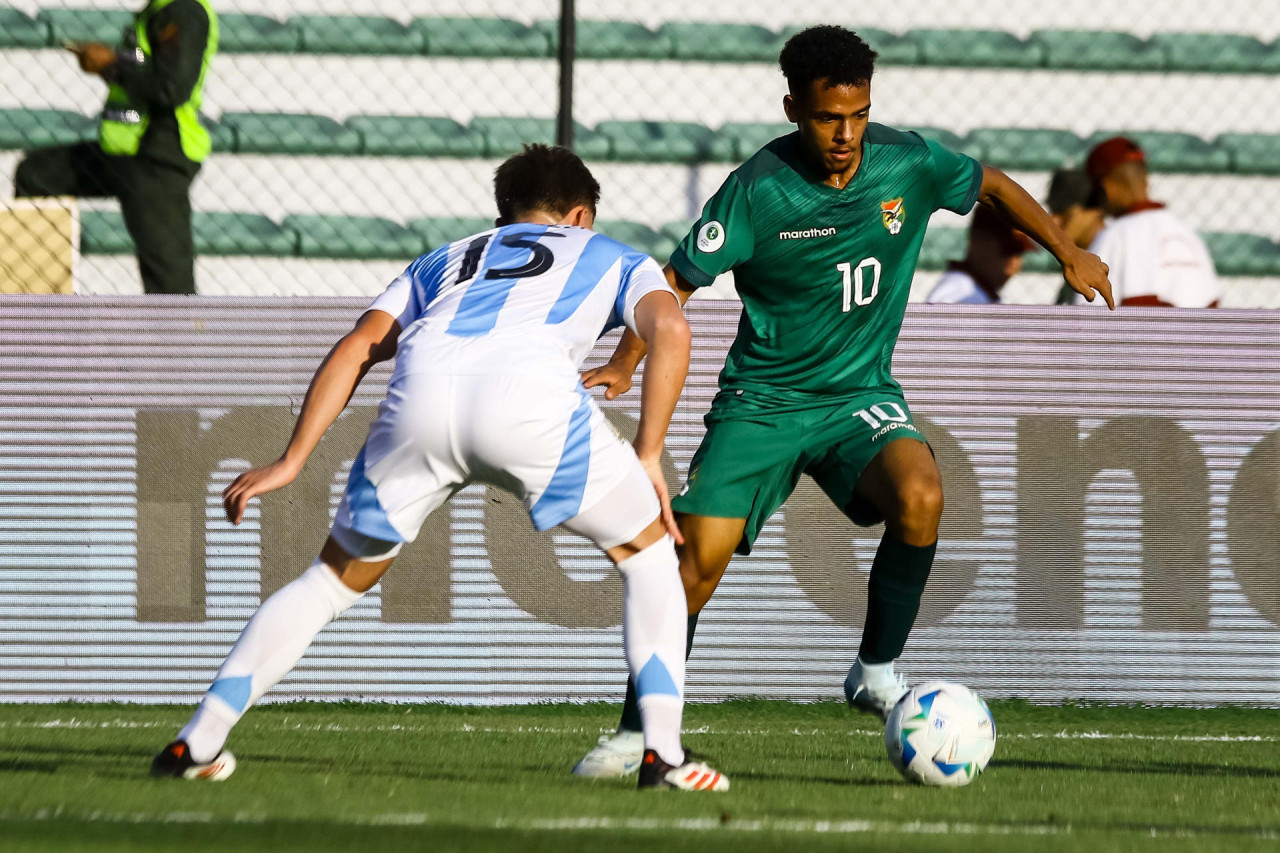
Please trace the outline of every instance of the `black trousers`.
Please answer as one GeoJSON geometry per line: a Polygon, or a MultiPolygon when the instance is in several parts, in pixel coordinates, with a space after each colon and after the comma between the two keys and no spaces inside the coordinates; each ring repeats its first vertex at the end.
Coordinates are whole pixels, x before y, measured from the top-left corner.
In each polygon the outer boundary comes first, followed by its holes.
{"type": "Polygon", "coordinates": [[[115,197],[120,200],[125,224],[135,244],[144,290],[148,293],[195,294],[193,245],[189,189],[198,167],[187,170],[146,158],[107,155],[95,141],[28,151],[17,167],[14,183],[16,197],[67,195],[81,197],[115,197]]]}

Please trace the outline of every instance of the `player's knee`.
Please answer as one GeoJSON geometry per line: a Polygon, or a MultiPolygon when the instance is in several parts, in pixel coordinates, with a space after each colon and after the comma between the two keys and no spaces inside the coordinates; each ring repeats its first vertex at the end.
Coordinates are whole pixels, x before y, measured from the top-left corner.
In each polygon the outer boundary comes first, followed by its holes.
{"type": "Polygon", "coordinates": [[[933,478],[911,478],[900,485],[896,494],[897,516],[896,520],[901,527],[918,535],[926,535],[935,534],[943,509],[943,495],[940,483],[933,478]]]}

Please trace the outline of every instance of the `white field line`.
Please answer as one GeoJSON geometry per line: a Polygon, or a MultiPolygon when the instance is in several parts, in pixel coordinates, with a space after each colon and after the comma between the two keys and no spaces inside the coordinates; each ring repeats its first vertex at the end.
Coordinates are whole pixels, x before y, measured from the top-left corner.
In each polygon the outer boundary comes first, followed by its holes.
{"type": "MultiPolygon", "coordinates": [[[[520,725],[507,727],[462,725],[448,727],[398,724],[365,726],[329,723],[259,723],[248,721],[239,724],[238,728],[265,731],[295,731],[373,733],[437,733],[452,732],[486,734],[578,734],[595,736],[614,733],[612,728],[586,727],[553,727],[520,725]]],[[[1113,733],[1097,731],[999,733],[999,739],[1026,740],[1104,740],[1209,743],[1278,743],[1280,737],[1257,735],[1151,735],[1127,732],[1113,733]]],[[[82,720],[74,718],[44,721],[0,721],[0,729],[175,729],[181,726],[169,721],[135,721],[118,719],[100,721],[82,720]]],[[[724,729],[703,726],[683,729],[684,734],[704,734],[743,737],[775,736],[882,737],[884,731],[877,729],[849,729],[845,730],[811,729],[774,730],[766,729],[724,729]]]]}
{"type": "MultiPolygon", "coordinates": [[[[998,835],[1041,836],[1074,834],[1071,824],[986,824],[966,822],[903,822],[860,820],[726,820],[711,818],[618,818],[598,816],[494,820],[464,825],[477,828],[548,832],[618,830],[657,832],[775,833],[941,835],[998,835]]],[[[109,824],[203,824],[224,823],[257,825],[287,821],[254,812],[238,812],[225,818],[209,812],[114,813],[101,811],[77,812],[59,807],[31,812],[0,811],[0,821],[49,822],[62,820],[109,824]]],[[[1178,828],[1131,826],[1096,832],[1149,837],[1178,837],[1225,836],[1280,840],[1280,831],[1224,828],[1213,832],[1178,828]]],[[[435,820],[428,813],[414,812],[331,817],[315,823],[355,826],[423,826],[434,823],[444,826],[460,826],[451,819],[435,820]]]]}

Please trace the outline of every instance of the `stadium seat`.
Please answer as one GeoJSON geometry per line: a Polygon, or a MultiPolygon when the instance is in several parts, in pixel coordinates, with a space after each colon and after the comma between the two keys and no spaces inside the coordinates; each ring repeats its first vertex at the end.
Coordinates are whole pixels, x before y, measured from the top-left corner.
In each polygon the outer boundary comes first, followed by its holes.
{"type": "Polygon", "coordinates": [[[1202,235],[1213,257],[1215,267],[1219,275],[1230,276],[1269,276],[1280,275],[1280,247],[1264,236],[1254,234],[1209,232],[1202,235]]]}
{"type": "Polygon", "coordinates": [[[213,150],[220,153],[228,153],[235,152],[238,147],[238,140],[235,128],[231,125],[209,119],[207,116],[202,116],[201,121],[210,134],[213,150]]]}
{"type": "Polygon", "coordinates": [[[711,160],[740,163],[752,156],[756,151],[775,138],[789,134],[795,130],[795,125],[787,123],[727,123],[713,133],[708,153],[711,160]]]}
{"type": "Polygon", "coordinates": [[[1216,141],[1218,148],[1227,152],[1231,159],[1233,172],[1246,174],[1269,175],[1280,175],[1280,135],[1266,134],[1237,134],[1233,133],[1220,135],[1216,141]]]}
{"type": "Polygon", "coordinates": [[[920,253],[918,266],[920,269],[934,271],[944,269],[948,262],[962,259],[967,251],[967,228],[928,228],[920,253]]]}
{"type": "Polygon", "coordinates": [[[1070,131],[1050,129],[986,128],[972,130],[965,139],[965,148],[982,161],[1004,169],[1039,170],[1051,170],[1059,168],[1068,163],[1080,163],[1086,151],[1083,141],[1070,131]]]}
{"type": "Polygon", "coordinates": [[[783,43],[781,35],[763,27],[746,24],[725,24],[694,22],[665,23],[657,32],[671,39],[675,58],[683,60],[743,62],[776,62],[783,43]]]}
{"type": "Polygon", "coordinates": [[[291,256],[297,253],[298,235],[260,214],[229,212],[207,212],[195,211],[193,215],[192,227],[196,253],[200,255],[235,256],[291,256]]]}
{"type": "MultiPolygon", "coordinates": [[[[669,34],[656,32],[634,22],[593,20],[579,20],[576,25],[575,44],[575,56],[579,58],[604,60],[615,59],[636,59],[659,60],[671,58],[673,49],[672,40],[669,34]]],[[[538,21],[535,26],[547,34],[553,54],[558,51],[559,39],[558,20],[538,21]]]]}
{"type": "Polygon", "coordinates": [[[299,235],[298,252],[301,257],[351,259],[404,259],[406,263],[422,254],[424,247],[422,236],[392,221],[376,217],[354,217],[315,215],[289,215],[283,221],[284,228],[295,230],[299,235]]]}
{"type": "Polygon", "coordinates": [[[363,153],[369,155],[413,156],[425,157],[481,157],[485,155],[485,139],[483,134],[472,130],[449,118],[420,116],[379,116],[361,115],[351,117],[345,122],[346,126],[359,132],[363,139],[363,153]]]}
{"type": "Polygon", "coordinates": [[[0,7],[0,48],[39,48],[47,46],[50,42],[50,28],[47,20],[36,20],[17,9],[6,7],[0,7]]]}
{"type": "Polygon", "coordinates": [[[302,50],[307,53],[361,55],[420,55],[425,47],[425,34],[390,18],[373,16],[304,15],[291,18],[290,23],[299,31],[302,50]]]}
{"type": "Polygon", "coordinates": [[[300,48],[300,36],[296,27],[290,22],[284,22],[268,16],[256,14],[220,13],[218,17],[219,38],[218,51],[226,53],[296,53],[300,48]]]}
{"type": "MultiPolygon", "coordinates": [[[[471,132],[481,134],[485,141],[485,154],[490,157],[506,157],[519,152],[525,143],[537,143],[552,144],[556,141],[556,120],[547,118],[515,117],[475,117],[469,125],[471,132]]],[[[575,124],[574,147],[577,153],[585,159],[608,159],[611,148],[610,141],[601,134],[582,125],[575,124]]]]}
{"type": "Polygon", "coordinates": [[[1274,45],[1267,45],[1249,36],[1212,33],[1158,33],[1151,36],[1150,42],[1164,50],[1167,70],[1188,72],[1241,73],[1280,73],[1280,50],[1274,45]]]}
{"type": "Polygon", "coordinates": [[[74,112],[44,109],[0,109],[0,150],[21,150],[52,145],[64,145],[95,137],[97,123],[95,119],[74,112]]]}
{"type": "Polygon", "coordinates": [[[433,17],[415,19],[409,27],[425,39],[425,49],[428,54],[443,56],[506,58],[519,57],[544,57],[552,55],[551,42],[545,31],[512,20],[499,18],[476,18],[433,17]]]}
{"type": "Polygon", "coordinates": [[[680,122],[628,121],[604,121],[597,126],[597,132],[609,139],[612,146],[612,160],[628,162],[696,162],[704,160],[710,155],[713,131],[701,124],[680,122]]]}
{"type": "Polygon", "coordinates": [[[1041,30],[1033,33],[1029,41],[1043,46],[1047,65],[1051,68],[1093,70],[1138,70],[1143,71],[1160,70],[1165,67],[1165,53],[1160,46],[1142,40],[1131,34],[1122,32],[1070,30],[1041,30]]]}
{"type": "Polygon", "coordinates": [[[439,217],[435,218],[422,218],[411,220],[408,224],[409,229],[422,239],[424,251],[429,251],[474,234],[489,230],[494,227],[494,217],[439,217]]]}
{"type": "Polygon", "coordinates": [[[1092,136],[1087,143],[1088,148],[1108,138],[1122,135],[1136,140],[1145,152],[1148,165],[1151,171],[1189,173],[1214,173],[1230,171],[1231,157],[1229,152],[1196,136],[1184,133],[1141,131],[1100,131],[1092,136]]]}
{"type": "Polygon", "coordinates": [[[281,114],[232,112],[222,114],[221,123],[235,127],[238,153],[294,154],[360,154],[362,146],[362,140],[359,132],[324,116],[301,114],[281,114]]]}
{"type": "Polygon", "coordinates": [[[134,244],[125,226],[122,214],[118,211],[82,210],[80,214],[81,241],[80,249],[83,254],[130,254],[134,252],[134,244]]]}
{"type": "Polygon", "coordinates": [[[878,53],[877,62],[893,65],[918,65],[922,62],[920,45],[913,39],[877,29],[859,28],[855,31],[878,53]]]}
{"type": "Polygon", "coordinates": [[[966,142],[953,132],[941,128],[922,126],[907,126],[900,129],[917,133],[926,140],[932,140],[954,151],[966,151],[966,142]]]}
{"type": "Polygon", "coordinates": [[[116,9],[66,8],[42,9],[35,20],[46,22],[49,26],[52,45],[61,45],[64,40],[101,42],[111,45],[120,44],[125,31],[132,23],[132,12],[116,9]]]}
{"type": "Polygon", "coordinates": [[[664,225],[659,229],[659,233],[673,242],[673,248],[683,241],[690,231],[696,221],[690,220],[681,220],[674,222],[668,223],[664,225]]]}
{"type": "Polygon", "coordinates": [[[905,37],[918,45],[922,62],[928,65],[970,67],[1002,67],[1025,68],[1042,66],[1044,62],[1044,48],[1038,44],[1025,42],[1006,32],[986,30],[913,29],[905,37]]]}
{"type": "Polygon", "coordinates": [[[613,220],[595,223],[594,230],[639,251],[652,256],[660,263],[665,265],[677,243],[663,233],[641,223],[628,221],[613,220]]]}

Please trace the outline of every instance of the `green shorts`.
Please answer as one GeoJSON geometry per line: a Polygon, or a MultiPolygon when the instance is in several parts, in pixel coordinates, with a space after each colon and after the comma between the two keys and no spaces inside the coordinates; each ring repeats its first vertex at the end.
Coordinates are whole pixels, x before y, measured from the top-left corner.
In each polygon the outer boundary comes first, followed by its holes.
{"type": "Polygon", "coordinates": [[[753,405],[747,400],[718,397],[705,419],[707,432],[690,465],[687,483],[671,503],[676,512],[693,515],[746,519],[746,527],[736,553],[747,554],[765,522],[791,494],[803,472],[810,475],[843,513],[858,525],[869,526],[884,520],[868,502],[855,500],[856,485],[868,463],[888,444],[903,437],[926,441],[913,422],[906,401],[897,389],[878,389],[822,407],[780,409],[753,405]]]}

